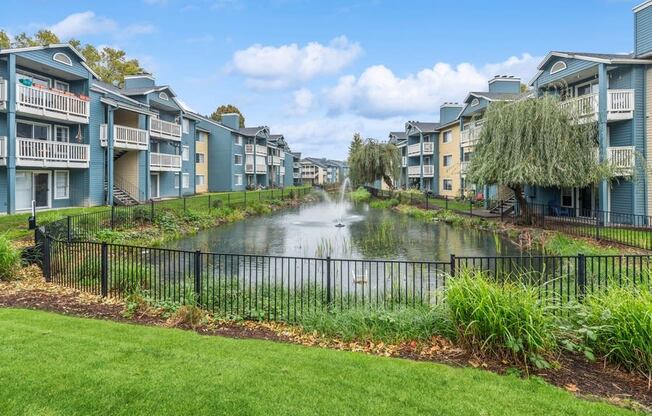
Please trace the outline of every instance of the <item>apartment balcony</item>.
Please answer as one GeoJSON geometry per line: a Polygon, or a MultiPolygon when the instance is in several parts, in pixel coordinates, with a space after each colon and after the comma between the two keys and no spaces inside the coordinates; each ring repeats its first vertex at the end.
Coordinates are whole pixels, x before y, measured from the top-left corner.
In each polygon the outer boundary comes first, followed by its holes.
{"type": "Polygon", "coordinates": [[[6,109],[7,105],[8,94],[7,85],[7,80],[3,79],[0,79],[0,110],[2,110],[6,109]]]}
{"type": "Polygon", "coordinates": [[[465,126],[464,130],[462,130],[460,138],[460,143],[461,147],[467,147],[476,145],[481,136],[484,120],[479,120],[465,126]]]}
{"type": "Polygon", "coordinates": [[[403,167],[407,167],[407,157],[403,156],[401,158],[401,166],[403,167]]]}
{"type": "Polygon", "coordinates": [[[615,169],[617,176],[630,176],[633,174],[636,160],[635,147],[633,146],[621,146],[617,147],[607,147],[607,160],[615,169]]]}
{"type": "Polygon", "coordinates": [[[84,124],[88,124],[90,111],[89,99],[86,97],[81,97],[68,92],[53,90],[41,87],[33,86],[27,86],[17,82],[16,87],[16,109],[17,113],[46,119],[56,121],[64,121],[84,124]]]}
{"type": "Polygon", "coordinates": [[[150,171],[167,171],[180,172],[182,164],[181,156],[179,155],[160,153],[154,153],[154,152],[150,154],[150,171]]]}
{"type": "Polygon", "coordinates": [[[149,130],[150,136],[156,137],[168,140],[180,141],[182,136],[182,128],[181,124],[169,122],[154,118],[150,118],[150,123],[149,130]]]}
{"type": "Polygon", "coordinates": [[[470,161],[462,161],[460,165],[460,170],[462,175],[466,174],[466,173],[468,170],[469,164],[470,166],[470,161]]]}
{"type": "MultiPolygon", "coordinates": [[[[633,89],[609,89],[607,92],[607,121],[615,121],[632,119],[635,108],[635,93],[633,89]]],[[[559,106],[568,111],[569,115],[576,118],[581,122],[590,122],[598,120],[599,106],[599,93],[592,93],[562,101],[559,106]]]]}
{"type": "MultiPolygon", "coordinates": [[[[409,166],[408,169],[408,177],[421,177],[421,166],[409,166]]],[[[423,165],[423,177],[434,177],[434,165],[423,165]]]]}
{"type": "Polygon", "coordinates": [[[62,142],[26,139],[16,139],[16,166],[62,168],[89,168],[89,145],[83,144],[77,144],[62,142]]]}
{"type": "Polygon", "coordinates": [[[268,156],[268,151],[267,146],[262,145],[246,144],[245,147],[245,154],[249,155],[253,155],[254,153],[254,146],[256,155],[263,156],[268,156]]]}
{"type": "Polygon", "coordinates": [[[302,168],[301,167],[300,163],[296,162],[293,163],[293,168],[298,169],[302,168]]]}
{"type": "Polygon", "coordinates": [[[282,166],[280,168],[280,173],[281,175],[285,175],[285,168],[286,167],[282,166]]]}
{"type": "Polygon", "coordinates": [[[286,159],[285,158],[285,153],[284,151],[280,151],[279,154],[279,158],[282,160],[286,159]]]}
{"type": "Polygon", "coordinates": [[[267,166],[263,164],[256,164],[255,167],[255,172],[254,169],[254,164],[248,163],[246,164],[245,165],[245,173],[248,174],[266,174],[267,172],[267,166]]]}
{"type": "Polygon", "coordinates": [[[268,156],[268,165],[275,166],[280,166],[281,164],[281,158],[278,156],[268,156]]]}
{"type": "Polygon", "coordinates": [[[0,139],[0,166],[6,165],[7,155],[7,140],[5,136],[1,136],[0,139]]]}
{"type": "Polygon", "coordinates": [[[413,144],[408,146],[407,152],[408,156],[418,156],[422,154],[427,155],[433,155],[434,146],[432,142],[424,142],[420,143],[413,144]],[[421,145],[423,145],[423,153],[421,150],[421,145]]]}
{"type": "MultiPolygon", "coordinates": [[[[124,126],[118,125],[114,125],[113,130],[113,148],[122,149],[147,150],[149,147],[149,136],[148,131],[124,126]]],[[[100,142],[101,146],[106,147],[108,146],[108,125],[103,123],[100,127],[100,142]]]]}

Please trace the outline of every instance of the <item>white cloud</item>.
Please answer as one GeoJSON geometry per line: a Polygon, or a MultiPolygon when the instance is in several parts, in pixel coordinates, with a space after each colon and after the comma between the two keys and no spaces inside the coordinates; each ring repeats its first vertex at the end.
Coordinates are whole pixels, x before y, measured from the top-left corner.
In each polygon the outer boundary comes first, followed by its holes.
{"type": "Polygon", "coordinates": [[[255,44],[246,49],[237,51],[233,54],[232,65],[233,70],[247,77],[246,85],[255,89],[274,89],[283,88],[295,83],[309,80],[321,75],[329,75],[336,74],[349,64],[361,54],[362,50],[358,43],[351,42],[343,35],[332,40],[326,45],[316,42],[312,42],[302,47],[295,43],[278,47],[255,44]]]}
{"type": "Polygon", "coordinates": [[[422,69],[415,74],[410,74],[403,78],[399,77],[384,65],[377,65],[366,68],[359,77],[348,75],[341,77],[335,86],[324,90],[329,112],[334,113],[349,112],[369,117],[409,116],[415,113],[438,113],[439,106],[445,101],[461,101],[469,91],[483,91],[487,89],[487,81],[496,74],[506,74],[518,76],[526,83],[534,73],[540,58],[524,54],[519,57],[513,56],[500,63],[488,64],[480,68],[468,63],[463,63],[454,67],[447,63],[437,63],[431,68],[422,69]]]}
{"type": "Polygon", "coordinates": [[[300,115],[304,115],[309,112],[312,108],[314,103],[314,96],[312,92],[306,88],[302,88],[293,92],[293,102],[289,109],[288,113],[296,116],[300,115]]]}
{"type": "Polygon", "coordinates": [[[112,34],[117,37],[125,37],[142,34],[151,33],[155,31],[154,25],[144,23],[138,23],[125,26],[121,26],[116,22],[109,18],[98,16],[93,11],[88,11],[71,14],[49,28],[61,38],[65,40],[75,37],[87,35],[112,34]]]}

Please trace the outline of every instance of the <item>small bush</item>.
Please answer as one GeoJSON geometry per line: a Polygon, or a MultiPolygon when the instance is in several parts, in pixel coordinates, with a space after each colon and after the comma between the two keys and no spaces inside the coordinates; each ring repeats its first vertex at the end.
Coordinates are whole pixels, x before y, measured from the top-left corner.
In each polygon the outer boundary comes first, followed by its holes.
{"type": "Polygon", "coordinates": [[[372,308],[361,308],[334,312],[318,311],[308,313],[301,317],[300,324],[305,330],[318,333],[325,336],[341,338],[346,341],[357,340],[368,340],[388,342],[396,342],[420,340],[425,341],[436,335],[440,335],[450,338],[454,337],[455,332],[447,310],[443,305],[433,308],[398,308],[393,310],[372,308]]]}
{"type": "Polygon", "coordinates": [[[377,200],[372,200],[370,203],[370,207],[375,208],[383,209],[386,208],[392,208],[399,205],[399,201],[396,199],[381,200],[375,199],[377,200]]]}
{"type": "Polygon", "coordinates": [[[361,187],[356,190],[352,192],[351,192],[350,196],[352,201],[355,202],[366,202],[370,201],[371,197],[371,195],[369,191],[368,191],[364,188],[361,187]]]}
{"type": "Polygon", "coordinates": [[[207,314],[200,308],[194,305],[183,305],[176,310],[167,320],[167,324],[171,326],[187,326],[194,328],[200,325],[206,320],[207,314]]]}
{"type": "Polygon", "coordinates": [[[214,199],[211,203],[212,208],[216,208],[217,209],[221,208],[224,204],[224,203],[221,199],[217,198],[219,199],[214,199]]]}
{"type": "Polygon", "coordinates": [[[425,204],[425,196],[423,192],[419,190],[413,189],[403,191],[399,191],[398,198],[401,203],[412,204],[425,204]]]}
{"type": "Polygon", "coordinates": [[[7,281],[16,279],[18,270],[20,266],[20,254],[18,250],[14,248],[10,240],[4,235],[0,235],[0,280],[4,280],[7,281]]]}
{"type": "Polygon", "coordinates": [[[446,295],[447,302],[451,310],[453,321],[463,342],[483,352],[500,356],[511,355],[516,361],[542,368],[550,366],[545,357],[557,349],[556,327],[553,315],[548,313],[539,299],[537,289],[510,282],[499,284],[480,272],[464,270],[460,270],[458,276],[450,279],[446,295]]]}
{"type": "Polygon", "coordinates": [[[584,302],[584,307],[579,309],[583,332],[586,336],[586,343],[598,353],[604,356],[611,362],[625,366],[628,370],[639,371],[648,377],[652,374],[652,292],[646,289],[641,290],[618,288],[614,287],[607,292],[589,295],[584,302]]]}

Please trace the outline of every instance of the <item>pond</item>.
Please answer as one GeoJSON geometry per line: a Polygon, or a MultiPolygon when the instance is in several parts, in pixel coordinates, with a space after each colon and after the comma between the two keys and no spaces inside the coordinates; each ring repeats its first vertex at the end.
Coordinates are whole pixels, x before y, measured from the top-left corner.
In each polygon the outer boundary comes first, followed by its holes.
{"type": "Polygon", "coordinates": [[[453,254],[460,256],[479,256],[518,255],[522,254],[519,248],[504,237],[491,232],[454,226],[443,223],[430,223],[401,214],[388,209],[374,209],[365,204],[339,203],[323,201],[277,212],[264,216],[259,216],[207,230],[171,243],[167,247],[186,250],[200,250],[204,252],[323,258],[327,256],[343,259],[383,259],[417,261],[446,261],[453,254]],[[336,226],[340,221],[343,227],[336,226]]]}

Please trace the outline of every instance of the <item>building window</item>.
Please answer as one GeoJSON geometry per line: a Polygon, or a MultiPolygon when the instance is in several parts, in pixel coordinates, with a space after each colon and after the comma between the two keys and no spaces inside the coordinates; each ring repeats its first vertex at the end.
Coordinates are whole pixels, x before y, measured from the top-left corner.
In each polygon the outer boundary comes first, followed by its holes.
{"type": "Polygon", "coordinates": [[[205,176],[203,175],[196,175],[196,184],[197,186],[201,186],[205,185],[205,176]]]}
{"type": "Polygon", "coordinates": [[[54,137],[57,142],[69,142],[69,127],[65,126],[55,126],[55,137],[54,137]]]}
{"type": "Polygon", "coordinates": [[[174,187],[175,189],[179,189],[179,183],[180,177],[179,173],[175,173],[174,176],[174,187]]]}
{"type": "Polygon", "coordinates": [[[189,120],[184,118],[183,120],[182,118],[182,129],[183,133],[188,134],[190,131],[190,122],[189,120]]]}
{"type": "Polygon", "coordinates": [[[55,53],[53,56],[53,60],[66,65],[71,66],[73,65],[71,60],[68,56],[63,53],[59,52],[60,53],[55,53]]]}
{"type": "Polygon", "coordinates": [[[196,140],[199,142],[206,142],[208,137],[208,133],[204,132],[199,132],[196,140]]]}
{"type": "Polygon", "coordinates": [[[56,80],[54,82],[54,89],[61,91],[68,92],[70,91],[68,83],[56,80]]]}
{"type": "Polygon", "coordinates": [[[478,106],[480,102],[479,103],[479,99],[476,98],[472,100],[471,105],[472,107],[477,106],[478,106]]]}
{"type": "Polygon", "coordinates": [[[566,63],[562,61],[559,61],[552,65],[552,66],[550,70],[550,75],[555,74],[564,70],[567,68],[566,63]]]}
{"type": "Polygon", "coordinates": [[[572,208],[574,204],[573,205],[574,200],[573,195],[573,189],[571,188],[562,188],[561,191],[561,206],[563,207],[572,208]]]}
{"type": "Polygon", "coordinates": [[[184,189],[186,189],[190,187],[190,174],[188,173],[183,173],[182,176],[182,185],[184,189]]]}
{"type": "Polygon", "coordinates": [[[55,171],[54,175],[55,189],[54,195],[54,199],[69,199],[69,171],[55,171]]]}
{"type": "Polygon", "coordinates": [[[169,98],[168,94],[164,92],[160,92],[159,97],[162,100],[168,101],[169,99],[169,98]]]}
{"type": "Polygon", "coordinates": [[[23,121],[16,122],[17,130],[16,136],[19,138],[38,140],[50,140],[50,127],[49,125],[23,121]]]}
{"type": "Polygon", "coordinates": [[[44,87],[49,88],[51,84],[51,80],[49,78],[21,71],[17,71],[18,79],[23,80],[31,81],[32,85],[36,85],[44,87]]]}
{"type": "Polygon", "coordinates": [[[242,136],[239,136],[239,135],[235,137],[235,145],[242,146],[242,136]]]}
{"type": "Polygon", "coordinates": [[[205,163],[205,155],[202,153],[196,153],[195,158],[195,163],[200,164],[201,164],[205,163]]]}
{"type": "Polygon", "coordinates": [[[239,186],[243,184],[243,179],[241,174],[238,174],[234,175],[234,184],[237,186],[239,186]]]}
{"type": "Polygon", "coordinates": [[[443,158],[443,166],[446,167],[451,166],[452,164],[452,155],[444,155],[443,158]]]}
{"type": "Polygon", "coordinates": [[[443,190],[446,191],[452,191],[453,189],[452,180],[450,179],[443,179],[443,190]]]}
{"type": "Polygon", "coordinates": [[[450,143],[452,140],[452,131],[450,130],[443,133],[443,143],[450,143]]]}
{"type": "Polygon", "coordinates": [[[182,160],[184,161],[188,161],[189,159],[189,146],[182,146],[182,160]]]}
{"type": "Polygon", "coordinates": [[[237,165],[242,165],[243,163],[243,159],[242,155],[238,154],[235,154],[234,157],[234,164],[237,165]]]}

